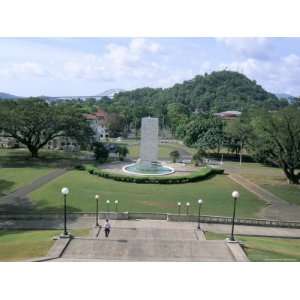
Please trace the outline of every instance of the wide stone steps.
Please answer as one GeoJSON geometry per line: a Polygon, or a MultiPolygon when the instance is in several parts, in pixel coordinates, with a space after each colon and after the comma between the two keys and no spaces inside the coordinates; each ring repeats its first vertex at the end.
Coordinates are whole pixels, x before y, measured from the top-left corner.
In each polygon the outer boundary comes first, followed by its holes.
{"type": "MultiPolygon", "coordinates": [[[[196,229],[195,230],[185,229],[178,229],[148,228],[120,228],[113,227],[110,234],[108,239],[119,240],[160,240],[179,241],[200,240],[204,239],[202,232],[196,229]]],[[[97,238],[103,240],[107,239],[105,236],[104,229],[101,229],[99,234],[97,238]]]]}
{"type": "Polygon", "coordinates": [[[124,237],[121,239],[100,239],[76,238],[71,241],[62,256],[60,260],[81,261],[95,260],[104,261],[235,261],[235,260],[230,250],[225,241],[210,241],[188,240],[183,241],[165,240],[159,240],[137,239],[128,240],[124,237]]]}

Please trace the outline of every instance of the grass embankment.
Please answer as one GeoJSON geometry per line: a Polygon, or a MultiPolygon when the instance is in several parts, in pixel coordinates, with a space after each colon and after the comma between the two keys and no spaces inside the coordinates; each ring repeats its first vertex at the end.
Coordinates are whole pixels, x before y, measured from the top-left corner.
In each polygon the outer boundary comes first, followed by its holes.
{"type": "MultiPolygon", "coordinates": [[[[236,236],[237,239],[241,241],[245,244],[245,251],[250,261],[258,262],[259,261],[263,262],[272,261],[286,261],[284,262],[293,261],[300,261],[300,239],[288,239],[278,238],[262,237],[240,236],[236,236]]],[[[226,239],[227,235],[210,232],[206,232],[205,235],[208,240],[213,240],[226,239]]]]}
{"type": "MultiPolygon", "coordinates": [[[[45,256],[55,241],[52,238],[55,236],[60,234],[62,232],[59,230],[0,230],[0,261],[19,261],[26,260],[32,258],[45,256]]],[[[77,229],[70,232],[76,236],[85,236],[89,234],[89,229],[77,229]]]]}
{"type": "Polygon", "coordinates": [[[45,167],[23,167],[19,168],[0,168],[0,196],[8,193],[13,191],[22,186],[29,184],[36,179],[47,174],[53,170],[53,169],[45,167]]]}
{"type": "Polygon", "coordinates": [[[240,167],[239,163],[231,162],[226,162],[224,165],[225,167],[234,168],[243,176],[257,184],[266,189],[275,195],[290,203],[292,203],[300,205],[300,185],[288,184],[287,179],[283,173],[282,169],[274,167],[267,166],[257,163],[243,163],[240,167]]]}
{"type": "MultiPolygon", "coordinates": [[[[61,211],[63,204],[62,197],[60,191],[63,186],[67,186],[71,190],[68,199],[68,205],[70,210],[87,212],[93,212],[95,209],[95,202],[94,198],[95,194],[100,194],[100,200],[101,210],[106,210],[107,208],[105,201],[110,199],[111,203],[115,200],[119,201],[118,211],[141,212],[154,212],[177,213],[177,201],[182,202],[182,213],[185,213],[185,203],[190,202],[190,213],[197,214],[198,209],[197,202],[199,198],[203,199],[202,213],[210,215],[231,216],[233,202],[231,196],[233,190],[238,189],[241,194],[237,209],[237,216],[242,217],[255,217],[255,215],[265,204],[254,195],[233,182],[225,175],[218,175],[208,180],[193,183],[164,185],[156,184],[137,184],[133,183],[119,182],[91,175],[84,171],[71,171],[59,177],[37,190],[30,194],[32,200],[38,209],[45,211],[61,211]]],[[[114,210],[114,205],[110,204],[109,210],[114,210]]]]}

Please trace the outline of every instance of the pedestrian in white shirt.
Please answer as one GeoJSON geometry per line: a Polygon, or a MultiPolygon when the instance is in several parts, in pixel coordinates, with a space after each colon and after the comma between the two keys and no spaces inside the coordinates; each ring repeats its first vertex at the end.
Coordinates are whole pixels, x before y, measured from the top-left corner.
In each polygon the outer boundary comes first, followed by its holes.
{"type": "Polygon", "coordinates": [[[104,226],[105,236],[107,238],[108,238],[111,228],[111,224],[110,224],[108,219],[107,218],[104,226]]]}

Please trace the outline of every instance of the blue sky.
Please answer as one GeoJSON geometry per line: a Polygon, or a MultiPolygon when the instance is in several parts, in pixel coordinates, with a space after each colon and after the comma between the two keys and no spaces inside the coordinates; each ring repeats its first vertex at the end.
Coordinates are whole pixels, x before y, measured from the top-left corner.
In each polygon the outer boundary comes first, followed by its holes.
{"type": "Polygon", "coordinates": [[[1,38],[0,43],[0,91],[22,96],[33,96],[46,95],[53,96],[94,95],[111,88],[120,88],[128,90],[140,87],[168,87],[178,82],[190,79],[197,74],[225,69],[238,71],[255,80],[267,90],[276,93],[289,93],[296,96],[300,96],[300,38],[152,38],[63,38],[23,38],[15,39],[1,38]]]}

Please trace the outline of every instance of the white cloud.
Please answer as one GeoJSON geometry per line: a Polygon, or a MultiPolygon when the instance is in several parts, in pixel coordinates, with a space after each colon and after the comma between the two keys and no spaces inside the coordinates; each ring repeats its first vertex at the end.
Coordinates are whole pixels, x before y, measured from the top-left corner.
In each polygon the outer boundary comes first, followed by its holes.
{"type": "Polygon", "coordinates": [[[136,38],[138,39],[134,39],[130,42],[129,49],[133,51],[134,52],[146,51],[147,52],[156,53],[161,50],[161,48],[159,44],[154,42],[147,41],[146,39],[142,38],[136,38]]]}
{"type": "Polygon", "coordinates": [[[22,39],[0,39],[0,82],[3,89],[10,88],[12,93],[23,94],[23,90],[28,94],[58,94],[95,93],[107,88],[123,88],[128,89],[145,86],[160,87],[168,87],[178,82],[191,79],[196,75],[211,71],[225,68],[238,71],[255,80],[270,92],[286,92],[296,95],[300,95],[300,57],[299,50],[287,51],[293,49],[287,44],[287,49],[277,49],[276,44],[268,39],[262,38],[226,38],[218,39],[218,46],[211,45],[207,48],[201,46],[201,41],[193,40],[191,45],[190,40],[166,40],[157,42],[157,40],[139,38],[129,40],[117,39],[113,42],[99,41],[99,45],[95,40],[90,44],[82,40],[82,47],[74,47],[67,41],[61,44],[51,43],[47,40],[38,41],[22,39]]]}
{"type": "Polygon", "coordinates": [[[46,73],[44,69],[40,64],[33,62],[24,62],[20,63],[10,63],[2,65],[0,71],[0,76],[2,76],[6,78],[27,77],[27,76],[34,77],[38,77],[45,76],[46,73]]]}
{"type": "Polygon", "coordinates": [[[237,55],[243,58],[244,58],[266,59],[272,56],[272,48],[270,43],[270,39],[264,38],[218,38],[217,40],[225,44],[225,46],[233,51],[235,55],[237,55]]]}
{"type": "Polygon", "coordinates": [[[158,54],[161,48],[159,44],[143,39],[134,39],[126,46],[113,43],[108,44],[105,48],[105,52],[101,55],[94,55],[96,54],[75,56],[70,59],[67,59],[63,64],[63,69],[65,74],[64,78],[71,78],[73,77],[89,79],[94,79],[115,80],[125,78],[150,78],[159,70],[160,65],[144,57],[149,54],[158,54]]]}
{"type": "Polygon", "coordinates": [[[110,81],[136,78],[145,79],[154,78],[161,66],[154,61],[158,58],[152,59],[151,56],[159,54],[161,47],[158,43],[147,39],[138,38],[130,40],[127,44],[111,43],[105,46],[104,52],[94,53],[83,52],[57,48],[49,46],[38,44],[31,45],[26,43],[22,45],[24,51],[17,50],[18,44],[13,46],[13,56],[10,55],[11,51],[7,43],[1,51],[2,57],[0,60],[0,76],[3,78],[9,78],[40,77],[46,74],[50,79],[67,80],[77,79],[110,81]],[[15,61],[17,57],[18,62],[15,61]]]}

